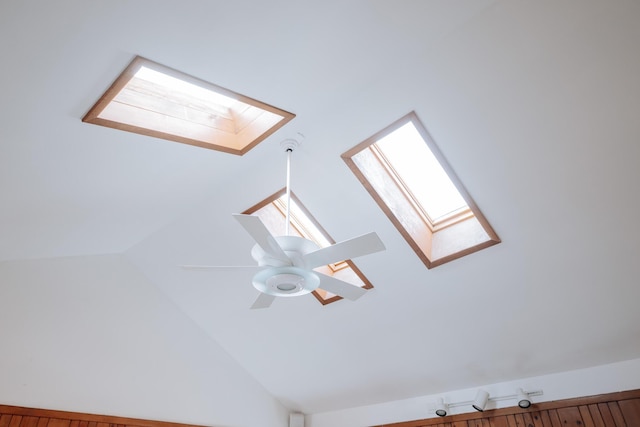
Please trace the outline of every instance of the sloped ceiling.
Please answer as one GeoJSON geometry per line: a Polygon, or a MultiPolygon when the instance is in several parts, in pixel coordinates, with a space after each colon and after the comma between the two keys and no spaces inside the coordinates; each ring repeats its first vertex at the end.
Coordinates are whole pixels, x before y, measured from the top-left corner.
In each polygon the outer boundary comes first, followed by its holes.
{"type": "Polygon", "coordinates": [[[6,2],[0,6],[1,98],[0,154],[0,259],[4,261],[102,254],[122,254],[286,408],[311,413],[352,407],[640,357],[640,315],[636,307],[640,229],[637,225],[640,175],[640,54],[639,3],[621,1],[486,1],[220,2],[216,1],[6,2]],[[417,113],[503,243],[428,271],[340,159],[340,154],[412,110],[417,113]],[[242,211],[283,187],[285,158],[278,144],[298,131],[307,137],[293,157],[293,191],[337,242],[372,230],[378,233],[388,250],[355,261],[376,288],[355,303],[344,301],[322,307],[312,296],[277,300],[269,310],[248,310],[256,295],[247,276],[182,271],[179,264],[248,264],[252,241],[229,214],[242,211]],[[296,119],[244,156],[240,157],[81,123],[80,118],[136,54],[297,114],[296,119]]]}

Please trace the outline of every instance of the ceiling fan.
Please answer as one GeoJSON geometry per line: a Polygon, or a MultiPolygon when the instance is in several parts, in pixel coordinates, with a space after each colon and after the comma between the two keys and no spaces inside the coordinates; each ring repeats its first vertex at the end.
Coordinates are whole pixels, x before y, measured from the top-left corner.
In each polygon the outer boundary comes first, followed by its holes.
{"type": "MultiPolygon", "coordinates": [[[[250,267],[258,270],[252,280],[252,284],[260,292],[251,309],[268,308],[277,297],[291,297],[304,295],[312,292],[318,288],[350,300],[357,300],[367,291],[360,287],[313,270],[318,267],[381,251],[386,248],[375,232],[369,233],[322,248],[315,242],[306,238],[289,234],[291,197],[290,192],[290,174],[291,152],[301,144],[298,139],[288,139],[280,143],[287,153],[286,212],[286,234],[282,236],[273,236],[258,216],[241,214],[232,215],[256,242],[250,253],[258,265],[250,267]]],[[[193,269],[227,269],[231,267],[186,265],[182,268],[193,269]]]]}

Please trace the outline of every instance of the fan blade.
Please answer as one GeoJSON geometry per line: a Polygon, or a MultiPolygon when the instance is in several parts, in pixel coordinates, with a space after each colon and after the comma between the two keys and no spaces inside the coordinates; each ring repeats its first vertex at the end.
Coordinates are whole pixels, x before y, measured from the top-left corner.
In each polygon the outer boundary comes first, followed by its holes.
{"type": "Polygon", "coordinates": [[[358,237],[343,241],[307,254],[303,258],[307,264],[308,268],[312,269],[319,266],[326,265],[385,250],[384,245],[375,232],[372,232],[358,237]]]}
{"type": "Polygon", "coordinates": [[[180,268],[187,270],[201,271],[212,270],[236,270],[249,271],[259,269],[264,267],[255,265],[249,266],[220,266],[198,265],[181,265],[180,268]]]}
{"type": "Polygon", "coordinates": [[[239,214],[233,214],[233,216],[253,238],[263,251],[273,258],[283,262],[287,265],[292,265],[291,261],[278,244],[259,217],[253,215],[239,214]]]}
{"type": "Polygon", "coordinates": [[[367,291],[365,289],[349,283],[324,274],[315,272],[320,278],[320,284],[319,288],[347,299],[354,301],[364,295],[367,291]]]}
{"type": "Polygon", "coordinates": [[[257,309],[268,308],[272,303],[275,299],[276,297],[272,295],[265,294],[261,292],[251,307],[251,309],[257,309]]]}

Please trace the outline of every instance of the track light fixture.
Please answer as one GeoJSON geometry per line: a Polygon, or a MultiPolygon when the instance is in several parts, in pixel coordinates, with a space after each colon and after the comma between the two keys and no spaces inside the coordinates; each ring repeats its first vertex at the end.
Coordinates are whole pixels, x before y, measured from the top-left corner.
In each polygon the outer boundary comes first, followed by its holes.
{"type": "Polygon", "coordinates": [[[529,408],[532,405],[531,396],[538,396],[543,394],[542,390],[525,391],[521,388],[517,388],[516,394],[503,396],[490,397],[488,392],[484,390],[478,390],[475,399],[472,401],[466,401],[449,403],[445,403],[443,398],[438,399],[435,404],[435,415],[442,417],[448,415],[450,408],[470,405],[476,410],[481,412],[485,410],[486,406],[489,401],[499,401],[515,399],[519,407],[525,409],[529,408]]]}
{"type": "Polygon", "coordinates": [[[445,404],[443,398],[439,398],[437,402],[436,403],[436,407],[435,412],[437,416],[443,417],[447,415],[448,409],[448,405],[445,404]]]}
{"type": "Polygon", "coordinates": [[[518,404],[519,407],[524,408],[529,408],[531,405],[531,401],[528,394],[524,392],[522,388],[518,388],[516,393],[518,404]]]}
{"type": "Polygon", "coordinates": [[[472,405],[473,408],[480,412],[484,411],[484,410],[489,398],[489,393],[483,390],[478,390],[473,404],[472,405]]]}

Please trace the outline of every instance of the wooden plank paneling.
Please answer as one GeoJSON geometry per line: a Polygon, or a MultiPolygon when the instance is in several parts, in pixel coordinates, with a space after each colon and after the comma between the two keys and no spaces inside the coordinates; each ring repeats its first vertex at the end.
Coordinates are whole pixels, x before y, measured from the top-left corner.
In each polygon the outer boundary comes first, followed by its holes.
{"type": "Polygon", "coordinates": [[[607,404],[605,403],[601,403],[597,405],[600,413],[603,420],[604,426],[609,427],[617,427],[617,425],[615,421],[607,404]]]}
{"type": "Polygon", "coordinates": [[[526,423],[525,425],[524,419],[522,414],[515,414],[515,418],[516,424],[517,427],[525,427],[526,423]]]}
{"type": "Polygon", "coordinates": [[[9,424],[9,427],[19,427],[21,423],[23,417],[18,415],[13,415],[9,424]]]}
{"type": "Polygon", "coordinates": [[[585,427],[595,427],[594,423],[588,408],[586,405],[582,405],[578,407],[583,423],[585,427]]]}
{"type": "Polygon", "coordinates": [[[615,426],[618,427],[627,427],[626,423],[623,416],[618,404],[618,402],[608,402],[607,405],[615,421],[615,426]]]}
{"type": "Polygon", "coordinates": [[[70,427],[71,419],[66,419],[50,418],[47,427],[70,427]]]}
{"type": "Polygon", "coordinates": [[[543,427],[553,427],[551,419],[548,411],[540,411],[540,417],[542,424],[543,427]]]}
{"type": "Polygon", "coordinates": [[[544,427],[543,421],[542,421],[541,417],[541,413],[536,411],[537,412],[532,412],[530,413],[533,423],[533,427],[544,427]]]}
{"type": "Polygon", "coordinates": [[[7,414],[2,414],[0,417],[0,427],[8,427],[10,423],[12,416],[13,415],[7,414]]]}
{"type": "Polygon", "coordinates": [[[630,399],[628,400],[623,400],[618,402],[621,411],[627,425],[635,427],[636,426],[640,426],[640,399],[630,399]]]}
{"type": "Polygon", "coordinates": [[[548,411],[551,420],[552,426],[553,427],[562,427],[562,423],[556,409],[553,409],[548,411]]]}
{"type": "Polygon", "coordinates": [[[583,421],[578,407],[568,407],[566,408],[561,408],[557,409],[558,416],[559,416],[563,426],[567,427],[572,426],[582,427],[583,421]]]}
{"type": "MultiPolygon", "coordinates": [[[[98,427],[99,424],[102,427],[202,427],[200,426],[168,422],[146,420],[111,416],[69,412],[44,409],[29,408],[4,405],[0,405],[0,427],[98,427]]],[[[446,425],[442,427],[450,427],[450,425],[446,425]]]]}
{"type": "Polygon", "coordinates": [[[508,427],[517,427],[517,423],[514,415],[509,415],[505,418],[507,418],[508,427]]]}
{"type": "Polygon", "coordinates": [[[490,427],[510,427],[508,423],[507,418],[506,416],[499,416],[497,417],[490,417],[489,419],[489,423],[490,427]]]}
{"type": "Polygon", "coordinates": [[[533,420],[530,413],[526,412],[522,414],[524,422],[523,426],[524,425],[526,427],[534,427],[533,424],[533,420]]]}
{"type": "Polygon", "coordinates": [[[0,405],[0,414],[4,414],[11,417],[34,416],[39,418],[38,427],[46,427],[51,419],[72,421],[70,420],[88,421],[87,427],[97,427],[97,423],[102,423],[124,425],[131,427],[201,427],[203,426],[189,424],[161,421],[129,418],[116,416],[70,412],[45,409],[29,408],[16,406],[0,405]]]}
{"type": "Polygon", "coordinates": [[[601,414],[597,404],[592,404],[588,406],[590,414],[593,420],[594,426],[597,427],[607,427],[604,422],[601,414]]]}

